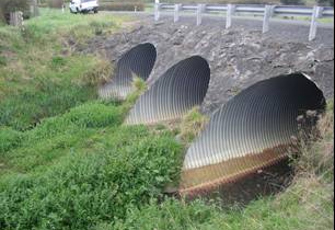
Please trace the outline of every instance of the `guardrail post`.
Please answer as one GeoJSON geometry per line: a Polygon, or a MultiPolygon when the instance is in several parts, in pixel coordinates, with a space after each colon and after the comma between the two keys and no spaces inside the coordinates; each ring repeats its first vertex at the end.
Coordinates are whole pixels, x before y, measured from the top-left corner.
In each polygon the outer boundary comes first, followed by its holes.
{"type": "Polygon", "coordinates": [[[159,1],[156,1],[154,8],[154,20],[157,21],[160,19],[160,13],[161,3],[160,5],[159,1]]]}
{"type": "Polygon", "coordinates": [[[274,11],[274,7],[276,6],[270,5],[266,5],[265,8],[263,22],[263,28],[262,32],[265,33],[269,31],[269,25],[270,19],[272,16],[274,11]]]}
{"type": "Polygon", "coordinates": [[[174,13],[174,21],[175,23],[179,21],[179,13],[182,7],[182,4],[175,4],[174,13]]]}
{"type": "Polygon", "coordinates": [[[314,6],[313,11],[311,22],[310,30],[309,35],[309,41],[311,41],[315,39],[316,38],[317,28],[317,18],[321,17],[322,13],[322,9],[324,8],[318,6],[314,6]]]}
{"type": "Polygon", "coordinates": [[[204,4],[198,4],[197,11],[197,21],[196,25],[198,26],[201,25],[202,21],[202,14],[205,10],[206,5],[204,4]]]}
{"type": "Polygon", "coordinates": [[[235,5],[231,4],[228,4],[227,7],[226,22],[226,29],[229,29],[232,25],[232,15],[234,14],[235,10],[235,5]]]}
{"type": "Polygon", "coordinates": [[[23,27],[23,13],[21,11],[17,11],[15,12],[11,12],[10,15],[10,25],[13,26],[19,27],[23,27]]]}

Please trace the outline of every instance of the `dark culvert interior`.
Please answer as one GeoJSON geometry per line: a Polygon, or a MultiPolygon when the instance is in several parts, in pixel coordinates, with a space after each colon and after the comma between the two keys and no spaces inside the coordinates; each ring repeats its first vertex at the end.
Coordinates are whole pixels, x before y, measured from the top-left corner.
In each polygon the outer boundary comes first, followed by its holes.
{"type": "Polygon", "coordinates": [[[210,69],[206,60],[199,56],[194,56],[181,61],[166,71],[139,99],[132,110],[130,112],[126,122],[128,124],[147,124],[176,119],[184,114],[193,107],[202,103],[207,91],[210,78],[210,69]]]}
{"type": "Polygon", "coordinates": [[[292,136],[297,136],[299,131],[297,117],[309,110],[322,111],[325,107],[325,99],[321,90],[308,78],[304,74],[297,73],[284,76],[280,76],[259,82],[244,90],[213,114],[208,125],[199,137],[189,148],[185,157],[180,187],[180,192],[185,194],[214,188],[218,186],[238,179],[255,172],[260,169],[277,163],[287,157],[287,150],[292,142],[292,136]]]}
{"type": "Polygon", "coordinates": [[[139,77],[146,81],[150,75],[155,63],[157,55],[156,49],[153,44],[148,43],[138,45],[127,52],[120,58],[116,65],[116,70],[110,81],[100,87],[99,92],[100,97],[105,98],[110,98],[112,97],[121,99],[125,99],[126,96],[134,90],[132,84],[134,77],[139,77]]]}

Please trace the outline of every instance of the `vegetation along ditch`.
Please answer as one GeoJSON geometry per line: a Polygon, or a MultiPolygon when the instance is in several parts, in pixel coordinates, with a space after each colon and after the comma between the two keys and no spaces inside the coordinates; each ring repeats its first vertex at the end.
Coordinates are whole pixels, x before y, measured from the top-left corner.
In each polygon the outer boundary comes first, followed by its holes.
{"type": "MultiPolygon", "coordinates": [[[[84,47],[96,36],[112,37],[134,19],[127,17],[115,17],[107,14],[93,15],[79,15],[61,14],[55,10],[43,10],[41,16],[27,21],[24,31],[6,26],[0,28],[0,229],[223,229],[332,229],[333,220],[333,101],[325,99],[323,93],[315,83],[304,74],[299,72],[288,75],[275,76],[248,86],[210,115],[204,115],[199,108],[204,101],[211,78],[211,69],[206,59],[200,56],[191,56],[171,66],[156,79],[151,81],[150,74],[160,54],[151,43],[143,43],[129,49],[113,66],[106,57],[98,53],[84,54],[77,51],[78,47],[84,47]],[[246,203],[225,204],[225,188],[234,185],[237,179],[252,180],[250,176],[276,167],[284,154],[286,159],[284,165],[290,164],[291,170],[290,181],[278,189],[279,193],[263,196],[259,192],[246,203]],[[192,194],[192,199],[183,196],[192,194]]],[[[232,188],[232,192],[239,196],[246,191],[232,188]]],[[[250,183],[249,187],[258,187],[258,183],[250,183]]]]}

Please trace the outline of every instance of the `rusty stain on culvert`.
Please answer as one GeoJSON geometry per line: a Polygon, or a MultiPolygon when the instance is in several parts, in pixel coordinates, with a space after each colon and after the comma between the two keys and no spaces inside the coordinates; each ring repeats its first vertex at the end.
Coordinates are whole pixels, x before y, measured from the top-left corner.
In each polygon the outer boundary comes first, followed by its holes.
{"type": "Polygon", "coordinates": [[[169,69],[150,87],[148,91],[141,95],[137,102],[131,110],[125,122],[127,124],[149,124],[176,119],[182,116],[193,107],[202,103],[207,91],[210,78],[210,69],[206,60],[199,56],[194,56],[179,62],[169,69]]]}
{"type": "Polygon", "coordinates": [[[153,45],[149,43],[144,43],[146,44],[141,44],[133,48],[124,54],[117,63],[115,73],[109,81],[100,87],[98,92],[100,97],[106,99],[110,98],[125,99],[127,95],[134,91],[132,84],[134,77],[141,77],[145,82],[148,78],[154,66],[157,56],[156,49],[153,45]]]}
{"type": "Polygon", "coordinates": [[[282,160],[286,159],[288,156],[285,151],[289,149],[289,146],[282,146],[271,149],[265,150],[261,153],[253,154],[247,154],[246,156],[233,159],[229,161],[225,161],[214,165],[210,165],[185,171],[182,174],[181,182],[182,186],[179,192],[182,195],[195,195],[202,192],[206,192],[228,183],[232,183],[248,175],[256,172],[261,169],[274,165],[282,160]]]}
{"type": "Polygon", "coordinates": [[[184,162],[180,187],[180,194],[186,194],[199,190],[212,188],[221,184],[226,183],[274,163],[285,157],[287,148],[291,143],[291,135],[298,135],[298,128],[297,117],[308,110],[323,110],[325,106],[325,100],[321,91],[313,82],[302,74],[298,73],[281,76],[258,82],[240,93],[213,114],[208,125],[195,142],[191,145],[186,154],[184,162]]]}

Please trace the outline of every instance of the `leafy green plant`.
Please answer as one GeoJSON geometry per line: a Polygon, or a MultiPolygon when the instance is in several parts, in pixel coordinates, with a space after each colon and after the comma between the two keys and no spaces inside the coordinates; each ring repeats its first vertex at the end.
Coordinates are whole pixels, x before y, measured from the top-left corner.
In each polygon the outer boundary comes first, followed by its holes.
{"type": "Polygon", "coordinates": [[[179,175],[181,147],[174,141],[173,137],[167,135],[158,137],[151,135],[144,127],[120,127],[102,139],[97,138],[90,150],[74,152],[63,158],[59,163],[40,173],[24,176],[16,175],[8,176],[0,182],[0,208],[4,211],[0,213],[0,225],[2,229],[10,229],[14,228],[21,229],[48,229],[52,228],[61,229],[91,229],[93,225],[106,220],[112,221],[124,218],[127,210],[133,207],[138,207],[148,202],[151,197],[159,197],[165,184],[171,181],[179,175]]]}

